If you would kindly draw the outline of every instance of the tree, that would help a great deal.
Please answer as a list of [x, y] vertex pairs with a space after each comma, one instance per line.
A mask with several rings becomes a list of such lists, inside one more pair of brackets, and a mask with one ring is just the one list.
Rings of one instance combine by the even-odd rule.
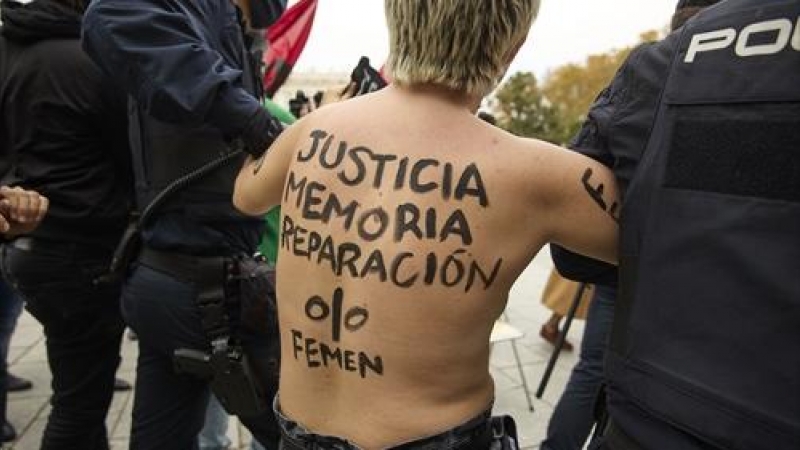
[[[599, 93], [607, 86], [634, 47], [628, 47], [590, 56], [582, 63], [572, 63], [561, 66], [546, 75], [540, 89], [535, 75], [529, 72], [521, 72], [514, 75], [500, 88], [496, 96], [497, 103], [495, 109], [499, 125], [508, 131], [521, 136], [538, 138], [562, 145], [567, 144], [576, 134], [584, 122], [587, 112]], [[665, 31], [649, 31], [640, 35], [640, 44], [657, 40], [665, 35]]]
[[[582, 64], [568, 64], [555, 69], [545, 77], [542, 89], [543, 94], [557, 112], [563, 134], [558, 137], [560, 143], [567, 143], [577, 132], [581, 126], [591, 105], [599, 94], [610, 82], [619, 68], [624, 62], [634, 47], [627, 47], [602, 54], [590, 55]], [[640, 44], [657, 40], [662, 34], [657, 31], [649, 31], [640, 35]]]
[[533, 137], [556, 143], [560, 127], [556, 112], [540, 91], [535, 75], [530, 72], [520, 72], [515, 74], [505, 83], [501, 86], [496, 95], [497, 102], [494, 109], [498, 119], [498, 126], [516, 135], [526, 137]]

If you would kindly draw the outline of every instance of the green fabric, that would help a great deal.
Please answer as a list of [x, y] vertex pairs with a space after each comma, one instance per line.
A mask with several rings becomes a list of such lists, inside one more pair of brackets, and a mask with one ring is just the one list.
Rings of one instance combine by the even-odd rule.
[[276, 118], [283, 123], [288, 125], [292, 124], [297, 120], [290, 112], [268, 99], [264, 99], [264, 106], [271, 115]]
[[[275, 207], [265, 215], [266, 228], [265, 233], [258, 248], [259, 252], [266, 257], [271, 264], [275, 264], [277, 261], [278, 245], [279, 239], [278, 235], [281, 213], [280, 207]], [[294, 123], [296, 119], [292, 114], [266, 98], [263, 105], [272, 115], [286, 125]]]
[[259, 247], [259, 252], [266, 257], [269, 262], [273, 264], [277, 263], [278, 243], [278, 233], [281, 214], [281, 210], [280, 207], [275, 207], [265, 215], [266, 227], [265, 233]]

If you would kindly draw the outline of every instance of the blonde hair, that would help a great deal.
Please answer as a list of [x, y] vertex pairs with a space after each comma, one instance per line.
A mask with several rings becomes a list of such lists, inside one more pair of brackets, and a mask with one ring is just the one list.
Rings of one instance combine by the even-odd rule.
[[513, 53], [524, 40], [537, 14], [540, 0], [385, 0], [385, 12], [389, 29], [390, 53], [386, 67], [391, 80], [400, 85], [431, 83], [471, 95], [485, 96], [497, 86], [511, 62]]

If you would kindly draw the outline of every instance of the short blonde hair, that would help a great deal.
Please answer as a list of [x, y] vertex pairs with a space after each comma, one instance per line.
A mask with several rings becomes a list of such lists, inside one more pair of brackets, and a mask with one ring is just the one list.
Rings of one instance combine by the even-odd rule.
[[485, 96], [497, 86], [511, 62], [512, 53], [524, 40], [537, 14], [540, 0], [385, 0], [385, 9], [390, 41], [390, 53], [386, 68], [393, 82], [402, 85], [429, 83], [467, 94]]

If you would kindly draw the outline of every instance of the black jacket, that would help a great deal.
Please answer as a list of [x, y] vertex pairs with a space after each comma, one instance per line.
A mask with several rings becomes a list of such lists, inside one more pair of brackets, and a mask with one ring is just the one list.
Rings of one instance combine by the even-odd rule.
[[50, 199], [50, 208], [43, 222], [33, 235], [46, 238], [94, 243], [113, 246], [126, 222], [132, 199], [132, 186], [126, 128], [127, 124], [124, 99], [80, 49], [80, 14], [51, 0], [37, 0], [27, 4], [4, 1], [2, 5], [2, 28], [0, 32], [0, 157], [3, 183], [36, 190]]
[[[133, 99], [131, 111], [131, 139], [139, 204], [143, 209], [157, 193], [172, 181], [226, 152], [234, 141], [241, 141], [247, 149], [263, 149], [269, 145], [276, 134], [275, 122], [259, 101], [259, 75], [246, 48], [236, 10], [232, 2], [219, 0], [94, 0], [84, 16], [83, 45], [87, 52]], [[243, 216], [234, 209], [231, 200], [234, 180], [242, 161], [234, 161], [200, 182], [191, 184], [156, 213], [152, 222], [144, 231], [144, 241], [149, 247], [195, 254], [217, 254], [232, 251], [250, 253], [254, 252], [263, 230], [263, 219]]]
[[[628, 67], [630, 95], [623, 95], [600, 134], [609, 138], [596, 147], [610, 152], [616, 161], [631, 156], [630, 164], [614, 166], [625, 193], [621, 222], [619, 288], [610, 347], [605, 359], [606, 391], [613, 432], [607, 436], [610, 448], [768, 450], [797, 448], [800, 441], [800, 353], [796, 352], [800, 336], [800, 284], [798, 280], [800, 199], [800, 89], [795, 75], [800, 71], [800, 43], [796, 29], [800, 6], [799, 0], [727, 0], [698, 14], [680, 30], [637, 53], [638, 62]], [[647, 81], [657, 95], [650, 96], [635, 81]], [[624, 109], [638, 101], [639, 108]]]

